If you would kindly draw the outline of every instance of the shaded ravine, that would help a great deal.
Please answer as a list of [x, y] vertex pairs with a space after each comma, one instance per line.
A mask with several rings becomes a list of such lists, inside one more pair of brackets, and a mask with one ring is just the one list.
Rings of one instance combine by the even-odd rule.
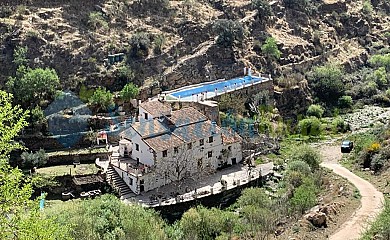
[[338, 175], [345, 178], [355, 186], [359, 190], [361, 197], [361, 205], [348, 220], [339, 227], [336, 232], [329, 237], [330, 240], [350, 240], [359, 239], [367, 228], [370, 222], [374, 220], [377, 215], [382, 211], [384, 199], [383, 194], [376, 189], [372, 184], [354, 174], [339, 164], [338, 162], [342, 157], [339, 146], [324, 145], [320, 149], [321, 154], [323, 157], [323, 161], [322, 166], [332, 170]]

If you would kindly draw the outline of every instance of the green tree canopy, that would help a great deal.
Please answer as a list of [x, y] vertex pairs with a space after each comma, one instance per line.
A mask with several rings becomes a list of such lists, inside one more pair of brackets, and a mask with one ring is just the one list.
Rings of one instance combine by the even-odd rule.
[[305, 144], [306, 145], [301, 145], [293, 149], [293, 151], [291, 152], [289, 157], [291, 161], [303, 161], [307, 163], [312, 171], [318, 170], [321, 160], [320, 154], [314, 149], [310, 146]]
[[26, 104], [39, 103], [39, 101], [46, 100], [54, 95], [57, 87], [59, 86], [60, 82], [56, 72], [54, 69], [44, 68], [46, 69], [38, 68], [34, 69], [23, 67], [25, 66], [19, 66], [17, 73], [15, 78], [10, 78], [7, 83], [7, 87], [10, 91], [14, 93], [15, 98], [21, 102]]
[[264, 0], [252, 0], [251, 3], [254, 10], [255, 8], [258, 12], [258, 19], [262, 22], [267, 22], [269, 18], [269, 17], [273, 15], [272, 9], [268, 1]]
[[59, 223], [65, 225], [72, 222], [72, 229], [71, 233], [73, 238], [79, 240], [101, 239], [126, 240], [130, 239], [135, 240], [158, 240], [167, 239], [163, 230], [164, 224], [163, 220], [154, 211], [145, 209], [141, 206], [135, 205], [129, 205], [122, 203], [119, 199], [112, 195], [104, 195], [93, 200], [78, 202], [59, 206], [55, 208], [50, 208], [46, 210], [48, 215], [54, 218]]
[[343, 68], [337, 65], [333, 64], [327, 64], [322, 66], [314, 68], [308, 75], [309, 80], [311, 86], [319, 100], [325, 103], [330, 104], [336, 104], [339, 98], [343, 95], [345, 87], [342, 80], [344, 73]]
[[120, 93], [122, 100], [127, 101], [128, 101], [135, 98], [139, 93], [139, 88], [132, 83], [127, 83], [123, 88]]
[[31, 184], [19, 169], [10, 167], [8, 163], [8, 155], [13, 150], [19, 149], [21, 146], [13, 142], [13, 138], [17, 136], [21, 129], [27, 125], [26, 119], [28, 116], [28, 112], [23, 111], [20, 107], [11, 105], [12, 99], [12, 95], [0, 90], [0, 185], [0, 239], [9, 239], [28, 240], [32, 239], [63, 240], [70, 239], [67, 233], [67, 225], [60, 226], [52, 221], [52, 219], [45, 217], [38, 209], [38, 202], [30, 200], [31, 196], [33, 190]]
[[96, 89], [92, 96], [89, 99], [89, 103], [95, 107], [98, 112], [101, 111], [107, 111], [109, 108], [110, 107], [114, 105], [113, 96], [113, 95], [110, 91], [105, 89], [106, 88], [98, 87], [100, 88]]
[[15, 49], [14, 50], [13, 56], [14, 60], [13, 61], [16, 65], [17, 66], [25, 65], [28, 61], [26, 56], [27, 54], [28, 48], [27, 46], [23, 47], [20, 46]]
[[218, 35], [217, 42], [219, 44], [228, 47], [233, 45], [233, 44], [237, 42], [241, 43], [244, 37], [244, 29], [241, 23], [237, 21], [225, 19], [219, 19], [214, 22], [213, 28], [214, 32]]
[[267, 57], [275, 59], [279, 59], [281, 55], [281, 53], [279, 49], [278, 48], [277, 43], [275, 39], [271, 37], [268, 37], [265, 42], [262, 46], [261, 48], [263, 55], [264, 53]]
[[316, 117], [320, 119], [323, 116], [324, 110], [322, 106], [314, 104], [313, 104], [311, 105], [310, 105], [307, 111], [307, 116], [312, 116]]

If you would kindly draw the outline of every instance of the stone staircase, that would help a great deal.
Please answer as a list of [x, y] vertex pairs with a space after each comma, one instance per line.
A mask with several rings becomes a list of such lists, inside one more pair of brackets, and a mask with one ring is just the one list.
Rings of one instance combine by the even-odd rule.
[[107, 169], [106, 175], [107, 177], [107, 181], [118, 193], [121, 199], [122, 198], [127, 198], [132, 196], [135, 195], [125, 182], [122, 179], [116, 171], [110, 164]]

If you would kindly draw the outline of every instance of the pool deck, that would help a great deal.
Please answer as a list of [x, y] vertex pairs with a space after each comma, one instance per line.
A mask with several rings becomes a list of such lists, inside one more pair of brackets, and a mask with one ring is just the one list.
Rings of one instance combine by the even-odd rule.
[[162, 95], [165, 101], [173, 101], [194, 102], [198, 102], [207, 100], [228, 93], [241, 89], [266, 82], [272, 80], [269, 75], [265, 75], [257, 74], [259, 75], [245, 76], [239, 77], [227, 80], [223, 79], [219, 79], [214, 81], [201, 83], [187, 86], [180, 88], [168, 91], [162, 92], [161, 97]]

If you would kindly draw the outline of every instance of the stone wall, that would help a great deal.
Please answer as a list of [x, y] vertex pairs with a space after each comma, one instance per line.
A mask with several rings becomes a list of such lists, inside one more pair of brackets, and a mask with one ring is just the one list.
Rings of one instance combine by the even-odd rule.
[[80, 164], [84, 164], [95, 163], [96, 158], [104, 159], [108, 159], [108, 153], [76, 153], [70, 153], [68, 154], [64, 154], [52, 156], [49, 156], [46, 166], [65, 165], [73, 165], [73, 162], [80, 162]]

